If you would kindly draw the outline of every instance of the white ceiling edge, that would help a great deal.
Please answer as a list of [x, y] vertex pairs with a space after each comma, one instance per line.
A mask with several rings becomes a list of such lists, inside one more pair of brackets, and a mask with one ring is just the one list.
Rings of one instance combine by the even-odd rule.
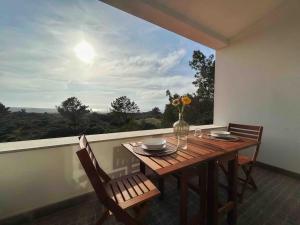
[[264, 30], [276, 23], [285, 16], [286, 12], [291, 7], [293, 7], [293, 3], [299, 4], [296, 2], [299, 0], [293, 0], [291, 1], [284, 1], [280, 4], [271, 10], [266, 14], [262, 17], [255, 21], [255, 22], [248, 26], [240, 32], [233, 36], [229, 38], [229, 44], [231, 44], [247, 37], [254, 34], [259, 31]]
[[98, 0], [100, 1], [142, 19], [185, 37], [194, 41], [205, 45], [216, 50], [224, 48], [235, 42], [252, 34], [258, 30], [265, 29], [276, 22], [282, 16], [279, 16], [289, 1], [284, 1], [266, 14], [262, 17], [257, 19], [254, 23], [246, 27], [240, 32], [229, 38], [227, 38], [214, 31], [208, 27], [194, 20], [192, 20], [183, 14], [168, 7], [155, 0]]
[[211, 48], [216, 49], [224, 48], [229, 44], [229, 40], [205, 26], [202, 25], [175, 11], [153, 1], [143, 0], [98, 0], [100, 1], [140, 18], [173, 32], [199, 43], [203, 44]]

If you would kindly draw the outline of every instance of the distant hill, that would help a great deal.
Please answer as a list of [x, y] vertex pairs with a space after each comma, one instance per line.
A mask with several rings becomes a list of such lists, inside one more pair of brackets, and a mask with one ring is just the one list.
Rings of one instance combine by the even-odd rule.
[[9, 110], [12, 112], [17, 112], [22, 110], [20, 109], [25, 109], [27, 113], [57, 113], [57, 109], [53, 108], [38, 108], [22, 107], [9, 107]]
[[[26, 109], [24, 110], [28, 113], [58, 113], [57, 109], [55, 108], [41, 108], [23, 107], [9, 107], [9, 111], [14, 112], [18, 112], [22, 110], [20, 109]], [[153, 116], [151, 111], [146, 112], [132, 113], [132, 114], [135, 118], [140, 119], [147, 118]], [[106, 114], [110, 112], [108, 112], [95, 109], [92, 109], [92, 112], [95, 112], [99, 114]]]
[[[24, 110], [28, 113], [58, 113], [57, 109], [55, 108], [41, 108], [23, 107], [9, 107], [9, 111], [14, 112], [18, 112], [22, 110], [20, 109], [26, 109]], [[135, 118], [139, 119], [146, 118], [150, 116], [152, 116], [152, 112], [150, 111], [146, 112], [134, 113], [132, 113], [135, 117]], [[110, 112], [108, 112], [95, 109], [92, 109], [92, 112], [95, 112], [101, 114], [106, 114]]]

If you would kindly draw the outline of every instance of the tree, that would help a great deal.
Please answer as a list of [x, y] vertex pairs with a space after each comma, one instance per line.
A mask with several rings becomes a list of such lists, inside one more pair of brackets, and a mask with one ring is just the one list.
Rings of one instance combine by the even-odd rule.
[[135, 102], [130, 100], [127, 96], [123, 96], [116, 98], [111, 104], [112, 109], [111, 107], [112, 112], [117, 114], [121, 116], [124, 120], [126, 122], [127, 122], [129, 118], [128, 115], [131, 113], [136, 113], [140, 112], [139, 108]]
[[[202, 52], [198, 50], [193, 52], [192, 60], [189, 63], [192, 69], [196, 71], [195, 76], [196, 80], [192, 83], [197, 87], [196, 93], [191, 94], [187, 94], [192, 100], [191, 104], [185, 111], [184, 119], [190, 124], [198, 124], [196, 125], [204, 124], [208, 124], [213, 122], [213, 116], [214, 94], [214, 80], [215, 64], [214, 55], [205, 56]], [[170, 91], [166, 90], [166, 95], [169, 99], [169, 103], [166, 105], [164, 113], [162, 122], [164, 127], [171, 127], [172, 123], [176, 121], [176, 112], [171, 104], [171, 100], [180, 97], [176, 94], [172, 95]]]
[[193, 83], [198, 89], [197, 90], [197, 94], [200, 98], [204, 99], [208, 99], [213, 101], [214, 95], [214, 84], [215, 64], [214, 55], [211, 55], [207, 57], [200, 51], [198, 50], [193, 52], [192, 60], [189, 63], [192, 69], [196, 71], [196, 74], [194, 75], [196, 79]]
[[68, 120], [73, 128], [76, 133], [78, 131], [78, 127], [83, 118], [84, 115], [89, 113], [91, 111], [87, 108], [89, 108], [89, 106], [83, 105], [80, 100], [75, 97], [71, 97], [61, 103], [61, 105], [57, 107], [58, 112], [62, 115], [61, 116]]
[[6, 114], [10, 112], [9, 109], [9, 107], [5, 107], [5, 105], [0, 102], [0, 114]]
[[192, 83], [198, 88], [196, 92], [193, 96], [193, 100], [190, 108], [188, 113], [188, 119], [198, 124], [203, 124], [212, 123], [213, 119], [214, 94], [214, 88], [215, 66], [215, 62], [214, 55], [206, 56], [200, 51], [198, 50], [193, 52], [192, 60], [189, 63], [192, 69], [196, 71], [195, 76], [196, 80]]
[[151, 111], [151, 114], [155, 117], [157, 118], [161, 117], [162, 114], [159, 108], [158, 107], [154, 107]]
[[172, 95], [170, 91], [168, 89], [166, 92], [166, 96], [168, 97], [169, 103], [165, 105], [165, 108], [162, 119], [162, 126], [165, 127], [170, 127], [172, 126], [174, 122], [178, 120], [178, 110], [172, 104], [172, 100], [180, 97], [178, 96], [180, 95], [176, 94]]
[[161, 114], [160, 109], [157, 107], [155, 107], [150, 111], [154, 114]]
[[203, 99], [199, 96], [195, 94], [191, 95], [188, 96], [192, 99], [192, 103], [186, 108], [185, 115], [185, 120], [190, 124], [200, 125], [205, 124], [211, 124], [213, 121], [213, 101], [205, 99]]

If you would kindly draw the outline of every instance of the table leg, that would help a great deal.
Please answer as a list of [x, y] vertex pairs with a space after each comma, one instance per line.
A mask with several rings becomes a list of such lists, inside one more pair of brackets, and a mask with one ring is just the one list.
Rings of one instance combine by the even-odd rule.
[[217, 165], [215, 160], [213, 160], [208, 162], [208, 168], [207, 187], [207, 224], [210, 225], [217, 225], [218, 223], [218, 191], [217, 193], [218, 185], [218, 180]]
[[227, 218], [228, 224], [232, 225], [236, 225], [237, 223], [237, 153], [234, 158], [233, 160], [228, 161], [228, 202], [231, 201], [235, 202], [234, 203], [234, 207], [233, 208], [228, 214]]
[[194, 225], [206, 225], [207, 215], [207, 166], [205, 163], [204, 165], [200, 165], [196, 170], [194, 170], [198, 176], [198, 185], [194, 185], [194, 183], [190, 183], [187, 180], [187, 184], [190, 189], [199, 194], [199, 204], [198, 213], [195, 215], [190, 219], [189, 220], [189, 224]]
[[201, 225], [205, 225], [206, 223], [207, 202], [207, 165], [205, 164], [203, 165], [201, 165], [199, 171], [199, 182], [200, 198], [200, 208], [199, 206], [200, 212], [200, 223]]
[[182, 172], [184, 173], [180, 174], [180, 225], [187, 225], [187, 221], [188, 217], [187, 215], [188, 199], [188, 191], [187, 180], [186, 173]]

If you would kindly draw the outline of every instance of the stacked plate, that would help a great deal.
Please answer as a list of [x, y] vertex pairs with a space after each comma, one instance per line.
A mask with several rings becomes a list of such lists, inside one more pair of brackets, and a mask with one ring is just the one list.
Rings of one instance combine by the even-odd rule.
[[166, 147], [166, 140], [161, 138], [150, 138], [145, 140], [144, 139], [142, 146], [141, 146], [144, 150], [151, 151], [160, 151], [165, 149]]
[[226, 131], [211, 131], [210, 135], [213, 137], [220, 137], [218, 138], [222, 137], [220, 138], [224, 137], [222, 138], [226, 137], [224, 138], [229, 137], [230, 137], [231, 133], [230, 135], [230, 132]]
[[226, 131], [211, 131], [210, 136], [214, 138], [219, 139], [231, 141], [235, 141], [239, 140], [239, 137], [232, 135], [230, 132]]

